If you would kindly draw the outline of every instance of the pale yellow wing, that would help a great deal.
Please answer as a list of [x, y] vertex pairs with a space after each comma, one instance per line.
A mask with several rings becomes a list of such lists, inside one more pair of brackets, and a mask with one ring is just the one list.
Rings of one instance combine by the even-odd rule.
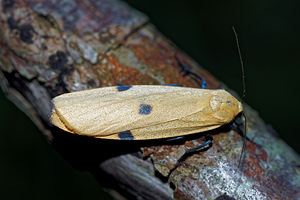
[[[120, 139], [118, 133], [122, 132], [131, 131], [135, 139], [149, 139], [170, 137], [213, 129], [231, 120], [223, 117], [213, 116], [211, 113], [214, 107], [218, 107], [220, 105], [214, 105], [212, 98], [227, 96], [231, 97], [236, 101], [230, 94], [223, 90], [206, 90], [180, 87], [160, 86], [121, 86], [117, 87], [108, 87], [77, 92], [62, 95], [53, 99], [54, 108], [51, 117], [53, 124], [68, 132], [102, 138], [115, 139]], [[237, 115], [233, 112], [229, 117], [232, 115]]]

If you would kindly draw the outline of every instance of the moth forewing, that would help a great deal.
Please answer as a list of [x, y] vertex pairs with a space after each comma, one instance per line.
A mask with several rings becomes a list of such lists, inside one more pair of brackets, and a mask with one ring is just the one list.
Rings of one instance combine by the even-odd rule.
[[51, 116], [51, 120], [52, 124], [53, 124], [63, 130], [66, 131], [70, 132], [68, 129], [61, 120], [56, 113], [55, 109], [53, 109], [52, 112]]
[[107, 87], [65, 94], [55, 97], [52, 102], [54, 106], [51, 119], [53, 124], [68, 132], [100, 138], [113, 139], [122, 139], [118, 133], [124, 133], [132, 135], [132, 139], [150, 139], [174, 137], [184, 135], [210, 130], [216, 128], [232, 121], [237, 114], [242, 111], [242, 104], [227, 92], [223, 90], [196, 89], [192, 88], [163, 86], [128, 86], [125, 88], [119, 87]]

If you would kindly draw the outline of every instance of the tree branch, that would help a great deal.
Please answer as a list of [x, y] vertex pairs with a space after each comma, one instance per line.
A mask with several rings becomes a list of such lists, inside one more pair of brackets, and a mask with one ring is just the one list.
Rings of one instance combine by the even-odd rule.
[[244, 109], [249, 121], [248, 130], [248, 137], [259, 145], [248, 142], [242, 170], [237, 168], [242, 142], [241, 137], [232, 130], [224, 128], [213, 131], [214, 145], [206, 151], [202, 151], [185, 159], [177, 169], [173, 171], [166, 184], [162, 180], [173, 168], [178, 160], [184, 153], [186, 148], [192, 148], [202, 143], [201, 134], [188, 137], [186, 142], [180, 141], [171, 144], [165, 141], [123, 142], [94, 139], [66, 133], [52, 126], [49, 120], [52, 98], [62, 93], [113, 85], [117, 82], [133, 85], [166, 84], [179, 84], [189, 87], [200, 87], [201, 83], [195, 74], [199, 74], [207, 83], [209, 89], [225, 87], [156, 30], [146, 16], [119, 1], [106, 0], [74, 1], [54, 4], [49, 1], [14, 0], [16, 1], [1, 1], [1, 28], [0, 76], [2, 89], [36, 124], [46, 136], [56, 150], [76, 168], [90, 171], [101, 184], [115, 189], [126, 197], [146, 199], [213, 199], [225, 193], [237, 199], [296, 199], [299, 195], [299, 156], [282, 141], [273, 134], [271, 129], [262, 121], [256, 112], [246, 105]]

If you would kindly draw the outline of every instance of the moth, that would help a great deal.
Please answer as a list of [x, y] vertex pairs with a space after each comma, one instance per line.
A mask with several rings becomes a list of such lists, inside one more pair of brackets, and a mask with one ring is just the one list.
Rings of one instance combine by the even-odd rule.
[[242, 103], [225, 90], [221, 89], [216, 90], [182, 87], [151, 85], [137, 85], [133, 86], [117, 86], [105, 87], [63, 94], [52, 99], [53, 106], [51, 120], [53, 124], [63, 130], [71, 133], [104, 139], [121, 140], [145, 140], [176, 137], [208, 131], [230, 123], [237, 115], [243, 111]]

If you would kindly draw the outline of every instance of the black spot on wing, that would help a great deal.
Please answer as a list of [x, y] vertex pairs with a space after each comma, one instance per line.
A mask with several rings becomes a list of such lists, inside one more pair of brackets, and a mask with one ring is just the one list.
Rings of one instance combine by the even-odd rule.
[[150, 114], [152, 110], [152, 106], [147, 104], [140, 104], [139, 114], [142, 115], [149, 115]]
[[128, 85], [126, 86], [117, 86], [117, 90], [120, 92], [125, 91], [131, 88], [133, 86]]
[[128, 131], [120, 132], [118, 135], [118, 136], [120, 139], [121, 140], [134, 140], [134, 136], [132, 135], [131, 131], [127, 130]]

